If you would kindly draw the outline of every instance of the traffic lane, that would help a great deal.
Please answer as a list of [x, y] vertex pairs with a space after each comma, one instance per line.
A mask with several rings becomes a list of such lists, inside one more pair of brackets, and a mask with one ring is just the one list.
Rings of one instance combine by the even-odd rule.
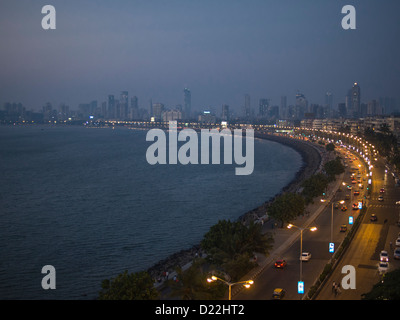
[[[234, 299], [249, 299], [253, 300], [264, 299], [272, 297], [272, 293], [275, 288], [282, 287], [287, 291], [285, 299], [300, 299], [297, 290], [297, 283], [300, 278], [300, 263], [299, 259], [300, 253], [300, 239], [298, 239], [278, 259], [284, 259], [288, 262], [285, 270], [276, 270], [272, 264], [268, 265], [255, 281], [250, 290], [242, 290]], [[303, 276], [302, 278], [305, 283], [305, 293], [312, 286], [321, 273], [333, 254], [329, 252], [329, 244], [331, 237], [331, 228], [332, 206], [328, 205], [325, 209], [310, 226], [316, 225], [319, 230], [312, 232], [307, 230], [303, 232], [303, 251], [309, 251], [313, 254], [310, 262], [303, 262]], [[341, 225], [348, 223], [349, 212], [356, 218], [359, 210], [355, 211], [342, 212], [340, 209], [333, 209], [333, 238], [334, 236], [335, 251], [348, 232], [340, 232]], [[298, 230], [293, 228], [294, 232], [299, 232]], [[348, 231], [352, 227], [348, 225]]]
[[[261, 274], [257, 278], [249, 290], [243, 290], [234, 298], [237, 300], [268, 300], [272, 299], [272, 293], [275, 288], [283, 288], [286, 292], [284, 300], [297, 300], [304, 297], [297, 292], [297, 287], [300, 276], [300, 241], [296, 241], [284, 254], [282, 258], [286, 260], [287, 264], [284, 269], [279, 269], [275, 268], [273, 263], [267, 266]], [[310, 261], [302, 261], [302, 276], [301, 278], [305, 285], [305, 293], [313, 285], [317, 277], [326, 264], [326, 260], [329, 256], [326, 241], [317, 241], [312, 239], [308, 240], [303, 240], [303, 248], [313, 253]], [[304, 234], [303, 237], [307, 238]]]
[[[287, 291], [284, 299], [299, 299], [299, 295], [297, 292], [297, 283], [300, 279], [300, 239], [297, 239], [278, 259], [286, 259], [287, 265], [284, 270], [276, 269], [272, 264], [268, 265], [262, 273], [256, 279], [250, 290], [242, 290], [234, 299], [247, 299], [254, 300], [271, 298], [273, 290], [278, 287], [283, 288]], [[303, 252], [307, 251], [311, 252], [312, 256], [310, 262], [303, 262], [303, 268], [302, 279], [305, 284], [305, 293], [312, 286], [323, 270], [326, 264], [330, 259], [333, 253], [329, 253], [329, 245], [331, 234], [331, 219], [332, 209], [329, 205], [317, 218], [314, 222], [318, 229], [317, 231], [313, 232], [305, 230], [303, 233]], [[340, 231], [340, 226], [348, 221], [348, 214], [334, 208], [334, 224], [333, 231], [335, 247], [336, 249], [347, 234]]]
[[[339, 265], [319, 296], [318, 299], [341, 299], [345, 300], [360, 299], [362, 294], [371, 290], [372, 286], [380, 280], [380, 276], [378, 271], [379, 255], [380, 251], [386, 249], [390, 249], [390, 240], [388, 240], [388, 233], [392, 237], [395, 232], [393, 229], [393, 212], [376, 200], [379, 192], [375, 187], [368, 208], [362, 224], [355, 238], [346, 252]], [[334, 279], [342, 279], [341, 269], [345, 265], [353, 265], [356, 269], [356, 290], [342, 290], [341, 296], [335, 297], [330, 289], [329, 283]], [[391, 258], [391, 252], [389, 252], [389, 257], [394, 263], [389, 263], [389, 271], [399, 265], [400, 261], [394, 261]], [[375, 222], [371, 222], [370, 219], [372, 213], [376, 214], [379, 219]], [[378, 179], [375, 184], [378, 188], [381, 183]], [[391, 193], [391, 189], [387, 190]]]
[[[297, 283], [300, 278], [300, 237], [279, 258], [287, 260], [287, 265], [284, 270], [276, 269], [272, 263], [266, 267], [256, 279], [250, 290], [241, 290], [235, 298], [239, 300], [258, 300], [271, 299], [274, 288], [284, 288], [286, 291], [285, 299], [299, 299], [301, 296], [297, 292]], [[302, 263], [303, 270], [302, 279], [305, 283], [305, 293], [312, 286], [323, 270], [326, 264], [330, 259], [332, 255], [329, 251], [329, 244], [331, 237], [331, 228], [332, 206], [330, 202], [314, 222], [318, 228], [317, 232], [303, 231], [303, 252], [308, 250], [313, 253], [310, 261]], [[340, 226], [348, 223], [349, 212], [356, 218], [357, 212], [352, 211], [343, 212], [339, 209], [333, 209], [333, 237], [336, 249], [347, 233], [340, 232]], [[344, 198], [343, 192], [337, 192], [333, 200], [334, 203]], [[345, 174], [350, 176], [349, 170], [346, 170]], [[349, 230], [352, 226], [348, 225]]]
[[[378, 224], [362, 224], [355, 237], [339, 262], [337, 266], [330, 276], [326, 281], [325, 285], [317, 296], [317, 300], [328, 300], [332, 299], [351, 300], [359, 300], [362, 294], [369, 291], [374, 283], [379, 280], [377, 272], [377, 262], [370, 259], [374, 255], [376, 246], [378, 242], [378, 237], [382, 225]], [[344, 275], [342, 272], [342, 268], [347, 265], [350, 265], [354, 267], [356, 271], [356, 289], [341, 290], [341, 294], [336, 297], [332, 291], [332, 285], [333, 281], [340, 283]]]

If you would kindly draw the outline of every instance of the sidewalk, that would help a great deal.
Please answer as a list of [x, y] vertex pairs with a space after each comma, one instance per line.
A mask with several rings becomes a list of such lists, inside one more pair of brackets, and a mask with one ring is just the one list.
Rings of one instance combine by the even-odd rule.
[[[271, 263], [282, 256], [283, 252], [289, 248], [300, 236], [300, 230], [296, 229], [297, 230], [284, 228], [273, 228], [275, 222], [271, 220], [264, 224], [263, 229], [264, 232], [272, 232], [274, 240], [274, 244], [273, 248], [268, 256], [260, 255], [257, 256], [257, 261], [259, 266], [250, 271], [247, 275], [242, 278], [246, 280], [250, 279], [255, 280], [264, 269]], [[305, 211], [309, 213], [297, 218], [293, 223], [300, 227], [305, 228], [309, 227], [312, 223], [326, 207], [326, 202], [322, 203], [315, 199], [314, 202], [307, 206]], [[327, 192], [327, 203], [331, 200], [340, 186], [341, 186], [344, 176], [343, 172], [336, 180], [328, 185]], [[243, 288], [242, 286], [236, 286], [232, 288], [232, 297], [238, 294]]]

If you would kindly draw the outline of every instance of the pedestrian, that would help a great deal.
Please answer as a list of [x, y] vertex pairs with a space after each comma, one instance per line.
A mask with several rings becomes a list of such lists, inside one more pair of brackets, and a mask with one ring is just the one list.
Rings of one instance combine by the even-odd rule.
[[165, 273], [165, 279], [168, 280], [168, 279], [169, 274], [167, 270]]
[[332, 288], [332, 292], [334, 292], [336, 284], [335, 280], [334, 282], [333, 280]]
[[338, 286], [335, 282], [334, 292], [335, 294], [335, 298], [337, 296], [338, 292]]
[[336, 292], [337, 290], [337, 294], [340, 294], [341, 292], [340, 288], [340, 284], [338, 284], [337, 287]]

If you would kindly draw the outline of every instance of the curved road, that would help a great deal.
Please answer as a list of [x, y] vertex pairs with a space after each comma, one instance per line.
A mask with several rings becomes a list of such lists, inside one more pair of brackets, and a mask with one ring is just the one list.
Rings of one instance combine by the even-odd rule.
[[[300, 251], [300, 237], [285, 250], [281, 256], [276, 258], [284, 258], [287, 262], [287, 267], [283, 270], [275, 268], [271, 262], [257, 277], [250, 290], [242, 290], [233, 298], [239, 300], [268, 300], [272, 298], [272, 293], [275, 288], [284, 288], [286, 292], [284, 299], [291, 300], [301, 299], [305, 296], [297, 293], [297, 283], [300, 278], [300, 265], [299, 261]], [[329, 251], [329, 243], [331, 240], [331, 230], [332, 208], [330, 202], [312, 224], [319, 229], [315, 232], [311, 232], [306, 229], [303, 233], [303, 251], [310, 251], [312, 255], [311, 261], [302, 263], [302, 280], [305, 284], [305, 293], [313, 285], [330, 259], [332, 255]], [[344, 212], [339, 209], [333, 209], [333, 239], [336, 249], [345, 237], [345, 233], [340, 232], [341, 225], [345, 224], [350, 228], [348, 224], [349, 216], [352, 215], [356, 220], [359, 210], [351, 210], [351, 206], [350, 201], [360, 196], [352, 196], [353, 199], [345, 200], [348, 210]], [[351, 185], [349, 169], [353, 165], [357, 166], [361, 162], [355, 161], [350, 163], [344, 175], [344, 182]], [[343, 192], [337, 192], [333, 198], [333, 202], [337, 202], [344, 199], [346, 193], [351, 194], [342, 187]], [[291, 233], [298, 231], [293, 228], [280, 231], [288, 233], [288, 238]], [[366, 181], [362, 182], [366, 187]]]
[[[383, 161], [379, 160], [376, 168], [373, 169], [373, 191], [369, 200], [367, 212], [360, 227], [346, 252], [324, 287], [318, 295], [316, 300], [329, 300], [333, 299], [342, 300], [360, 300], [363, 293], [369, 292], [372, 288], [374, 284], [380, 281], [381, 277], [377, 269], [379, 260], [379, 255], [381, 250], [387, 250], [389, 254], [389, 271], [400, 267], [400, 260], [394, 260], [393, 255], [396, 240], [400, 230], [397, 224], [399, 217], [399, 211], [400, 207], [394, 203], [400, 200], [400, 188], [395, 186], [394, 180], [390, 172], [385, 173], [385, 169]], [[332, 291], [332, 281], [341, 281], [344, 275], [341, 272], [343, 266], [350, 265], [355, 266], [356, 276], [356, 289], [341, 290], [340, 294], [336, 296]], [[383, 196], [383, 202], [378, 200], [381, 188], [385, 189]], [[375, 222], [371, 222], [370, 219], [371, 214], [375, 214], [379, 219]], [[392, 241], [392, 247], [389, 245]]]

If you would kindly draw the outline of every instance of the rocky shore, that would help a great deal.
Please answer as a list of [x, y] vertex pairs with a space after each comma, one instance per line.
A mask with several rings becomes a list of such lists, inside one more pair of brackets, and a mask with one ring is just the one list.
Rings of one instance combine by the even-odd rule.
[[[255, 134], [255, 138], [265, 139], [277, 142], [283, 144], [292, 148], [299, 152], [303, 160], [303, 164], [297, 173], [294, 179], [273, 198], [256, 208], [247, 212], [238, 218], [238, 219], [244, 223], [256, 220], [264, 216], [267, 210], [268, 205], [274, 201], [276, 197], [286, 192], [294, 192], [298, 191], [303, 181], [311, 176], [319, 170], [323, 161], [324, 153], [323, 149], [309, 142], [297, 140], [287, 137], [268, 134]], [[182, 250], [160, 261], [148, 269], [147, 271], [155, 280], [162, 279], [165, 272], [172, 273], [178, 266], [181, 267], [189, 263], [196, 257], [203, 255], [199, 244], [187, 249]]]

